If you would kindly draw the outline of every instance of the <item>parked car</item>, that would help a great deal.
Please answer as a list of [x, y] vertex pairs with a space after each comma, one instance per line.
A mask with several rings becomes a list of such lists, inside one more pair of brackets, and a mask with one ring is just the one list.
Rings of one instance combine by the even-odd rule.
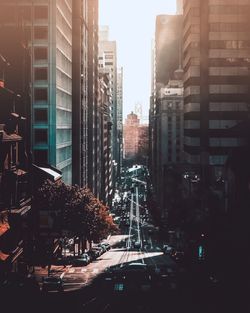
[[106, 246], [105, 247], [107, 251], [111, 249], [111, 247], [109, 243], [105, 242], [100, 244], [104, 245], [102, 246]]
[[162, 250], [164, 253], [165, 254], [169, 254], [173, 251], [173, 247], [172, 247], [168, 245], [164, 245]]
[[72, 265], [75, 266], [85, 266], [89, 264], [90, 262], [90, 258], [87, 253], [83, 253], [82, 255], [78, 256], [72, 260]]
[[99, 255], [97, 256], [101, 256], [104, 252], [104, 251], [103, 247], [95, 246], [92, 248], [92, 250], [97, 251], [98, 251], [98, 253]]
[[49, 277], [44, 277], [42, 283], [42, 290], [43, 292], [54, 291], [59, 291], [59, 292], [63, 291], [63, 282], [61, 278], [60, 277], [56, 277], [48, 276]]
[[87, 252], [87, 253], [90, 258], [90, 261], [94, 261], [95, 260], [100, 256], [100, 251], [98, 250], [92, 249]]
[[52, 259], [52, 264], [55, 265], [65, 265], [63, 266], [70, 265], [72, 263], [73, 257], [71, 256], [62, 256], [64, 257], [59, 257], [53, 260]]
[[96, 246], [102, 249], [104, 251], [101, 253], [105, 253], [107, 250], [106, 246], [104, 244], [100, 243]]

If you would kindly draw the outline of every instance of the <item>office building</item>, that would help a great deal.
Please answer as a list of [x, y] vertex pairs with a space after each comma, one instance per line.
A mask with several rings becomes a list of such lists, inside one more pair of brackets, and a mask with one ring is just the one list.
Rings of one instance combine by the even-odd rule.
[[104, 67], [110, 71], [111, 86], [112, 100], [111, 114], [112, 124], [112, 152], [114, 176], [117, 176], [118, 171], [119, 157], [120, 153], [119, 150], [120, 146], [118, 134], [118, 115], [117, 92], [117, 56], [116, 41], [109, 41], [109, 30], [107, 26], [101, 26], [99, 34], [100, 34], [99, 41], [99, 61], [100, 67]]
[[155, 78], [154, 85], [157, 91], [167, 84], [169, 80], [174, 78], [174, 74], [175, 70], [179, 68], [182, 64], [182, 56], [181, 52], [182, 38], [182, 15], [160, 15], [156, 17], [155, 40], [155, 52], [154, 80]]
[[100, 125], [99, 129], [100, 133], [101, 157], [101, 194], [100, 198], [104, 203], [109, 205], [111, 204], [113, 189], [114, 185], [112, 179], [112, 163], [111, 130], [111, 100], [112, 98], [110, 82], [110, 75], [109, 70], [103, 68], [99, 68], [99, 90], [100, 112]]
[[99, 69], [98, 60], [98, 0], [93, 0], [89, 6], [88, 4], [88, 165], [88, 185], [91, 190], [96, 197], [100, 198], [101, 188], [101, 182], [99, 178], [101, 177], [101, 165], [100, 160], [101, 156], [100, 151], [100, 143], [99, 120], [99, 102], [98, 98], [99, 80], [98, 67]]
[[121, 67], [117, 69], [117, 127], [118, 145], [117, 149], [118, 157], [118, 166], [117, 164], [118, 170], [118, 177], [120, 174], [120, 170], [122, 166], [123, 152], [123, 68]]
[[176, 11], [177, 15], [182, 15], [183, 13], [183, 0], [176, 0]]
[[72, 25], [72, 32], [73, 36], [72, 41], [72, 121], [72, 183], [84, 187], [88, 185], [88, 6], [90, 2], [86, 0], [76, 0], [72, 2], [72, 12], [73, 16]]
[[124, 130], [124, 159], [129, 159], [127, 160], [136, 159], [138, 152], [138, 138], [139, 132], [138, 130], [140, 122], [137, 115], [132, 112], [128, 115], [126, 121], [125, 119]]
[[1, 31], [8, 31], [6, 27], [22, 22], [25, 27], [25, 33], [28, 38], [30, 52], [32, 56], [31, 85], [31, 140], [34, 162], [38, 164], [52, 164], [62, 171], [64, 180], [67, 184], [72, 182], [72, 3], [68, 1], [26, 1], [22, 0], [20, 1], [1, 1]]
[[183, 62], [184, 70], [184, 100], [185, 122], [184, 129], [185, 141], [184, 146], [187, 163], [200, 167], [202, 173], [203, 181], [211, 182], [214, 178], [219, 178], [222, 174], [222, 169], [227, 158], [231, 151], [238, 147], [245, 146], [247, 133], [243, 124], [248, 124], [249, 82], [250, 34], [248, 25], [250, 4], [245, 1], [212, 1], [184, 0]]

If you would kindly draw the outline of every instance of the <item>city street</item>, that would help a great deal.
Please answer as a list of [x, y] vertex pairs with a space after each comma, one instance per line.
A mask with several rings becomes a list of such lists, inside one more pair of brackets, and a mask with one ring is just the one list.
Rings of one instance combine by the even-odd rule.
[[[111, 246], [113, 248], [105, 253], [96, 260], [86, 266], [80, 267], [75, 267], [71, 265], [65, 267], [63, 266], [52, 266], [51, 276], [59, 277], [63, 280], [64, 286], [64, 292], [77, 290], [86, 286], [90, 285], [93, 281], [97, 277], [110, 267], [120, 266], [122, 268], [123, 264], [131, 262], [140, 262], [156, 269], [159, 266], [174, 266], [174, 263], [169, 256], [164, 255], [157, 243], [153, 243], [152, 239], [146, 228], [144, 228], [140, 211], [140, 207], [142, 207], [139, 200], [138, 187], [136, 187], [135, 193], [131, 193], [130, 197], [123, 199], [128, 201], [128, 205], [123, 207], [128, 214], [129, 226], [128, 228], [122, 228], [123, 234], [119, 235], [110, 236], [107, 241]], [[41, 287], [42, 284], [42, 278], [47, 276], [47, 269], [45, 268], [37, 267], [35, 273]], [[138, 245], [137, 249], [131, 249], [135, 243]], [[119, 248], [115, 247], [120, 244]], [[144, 195], [140, 198], [144, 199]]]

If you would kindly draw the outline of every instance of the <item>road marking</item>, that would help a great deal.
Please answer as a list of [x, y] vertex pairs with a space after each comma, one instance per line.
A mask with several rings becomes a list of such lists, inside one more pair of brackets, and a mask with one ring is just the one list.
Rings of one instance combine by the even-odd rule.
[[87, 269], [86, 268], [82, 268], [81, 270], [82, 274], [83, 272], [87, 272]]
[[70, 268], [69, 271], [69, 273], [74, 273], [75, 271], [75, 269], [74, 268]]
[[96, 296], [95, 298], [94, 298], [83, 304], [83, 308], [84, 307], [97, 300]]
[[65, 286], [79, 285], [86, 285], [87, 283], [88, 282], [78, 283], [69, 283], [65, 282], [64, 285]]
[[93, 269], [92, 273], [98, 273], [99, 271], [100, 270], [96, 268], [94, 269]]
[[65, 274], [65, 272], [63, 272], [60, 276], [60, 277], [62, 280]]

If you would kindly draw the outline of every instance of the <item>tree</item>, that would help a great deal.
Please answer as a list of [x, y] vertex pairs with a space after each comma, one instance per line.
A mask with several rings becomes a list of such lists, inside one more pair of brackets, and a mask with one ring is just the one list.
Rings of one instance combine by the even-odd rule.
[[[78, 186], [71, 186], [67, 185], [62, 182], [55, 184], [47, 180], [39, 190], [39, 198], [43, 207], [48, 208], [53, 212], [54, 224], [53, 222], [54, 227], [62, 233], [63, 230], [69, 232], [70, 236], [74, 237], [74, 239], [79, 238], [79, 245], [81, 244], [83, 251], [86, 246], [86, 239], [91, 243], [92, 241], [97, 242], [108, 236], [108, 234], [117, 232], [118, 230], [117, 226], [115, 225], [107, 207], [92, 194], [89, 189], [81, 188]], [[81, 251], [78, 248], [78, 253]]]

